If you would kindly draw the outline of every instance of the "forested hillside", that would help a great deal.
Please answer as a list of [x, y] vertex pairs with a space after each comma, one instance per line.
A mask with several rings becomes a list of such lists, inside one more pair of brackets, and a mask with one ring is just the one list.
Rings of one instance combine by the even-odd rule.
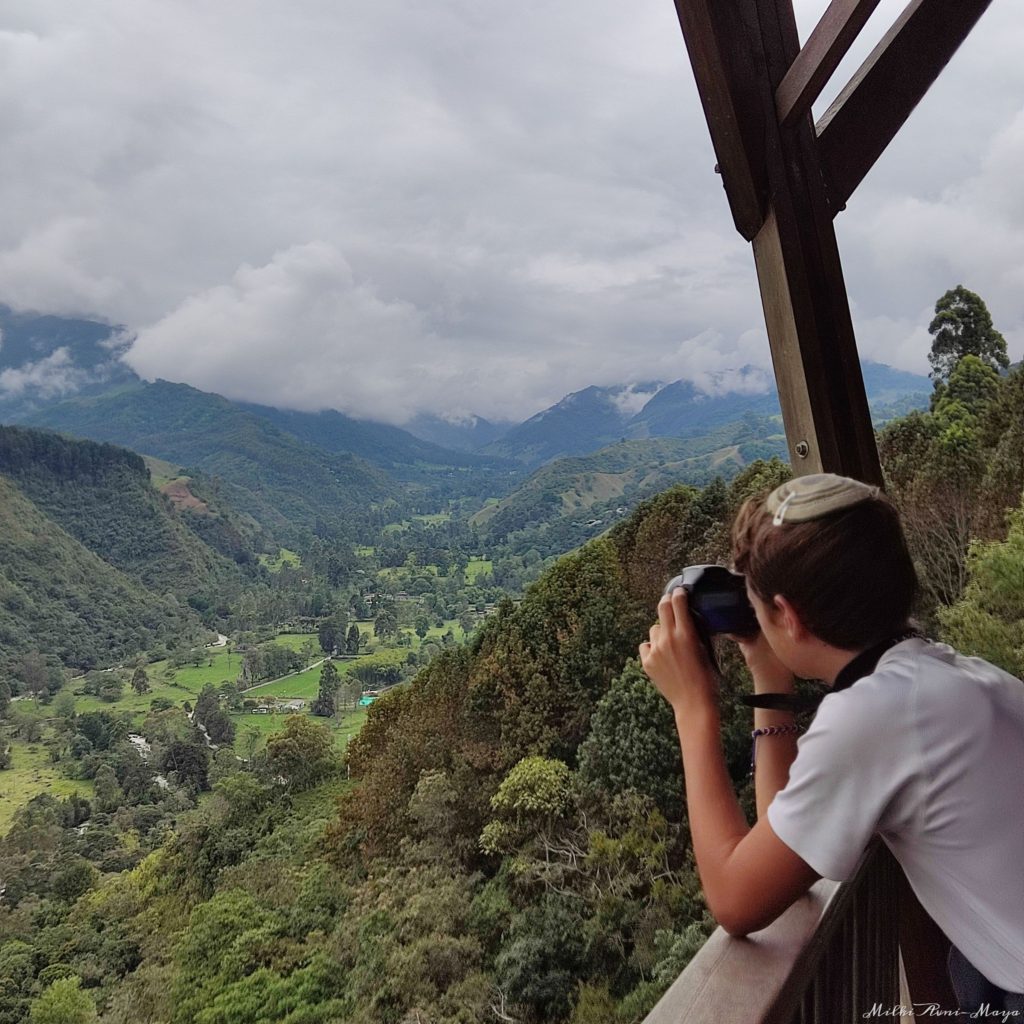
[[[565, 558], [530, 589], [520, 607], [505, 603], [468, 647], [441, 654], [412, 684], [379, 701], [348, 758], [351, 783], [321, 782], [338, 774], [314, 726], [297, 727], [262, 760], [217, 771], [213, 799], [181, 817], [166, 841], [149, 831], [121, 856], [136, 868], [106, 875], [87, 828], [82, 839], [61, 830], [65, 811], [43, 804], [22, 816], [0, 848], [15, 893], [30, 870], [57, 878], [76, 865], [82, 880], [70, 903], [48, 885], [41, 892], [53, 915], [40, 927], [28, 899], [0, 902], [4, 955], [17, 958], [20, 994], [8, 996], [11, 1015], [60, 972], [80, 977], [110, 1022], [403, 1021], [416, 1009], [429, 1021], [476, 1020], [501, 1002], [524, 1020], [563, 1020], [579, 1000], [605, 1013], [619, 1001], [640, 1014], [707, 932], [687, 847], [672, 718], [630, 661], [665, 575], [686, 562], [722, 556], [730, 511], [743, 496], [781, 479], [783, 466], [760, 464], [727, 487], [676, 488], [655, 499], [608, 536]], [[747, 755], [742, 713], [728, 717], [730, 758], [740, 780]], [[22, 844], [27, 827], [47, 837], [43, 859], [26, 862]], [[323, 796], [341, 791], [340, 816]], [[167, 814], [165, 795], [152, 806], [154, 815]]]
[[256, 552], [241, 550], [231, 562], [188, 527], [204, 518], [198, 515], [182, 518], [169, 500], [153, 487], [143, 459], [132, 452], [106, 444], [64, 438], [48, 432], [0, 426], [0, 469], [36, 506], [92, 552], [150, 590], [173, 594], [201, 609], [232, 599], [246, 580], [238, 562], [256, 563]]
[[[687, 836], [677, 748], [670, 713], [632, 660], [665, 579], [687, 563], [726, 558], [728, 524], [743, 497], [770, 488], [788, 473], [780, 462], [746, 468], [730, 485], [677, 486], [653, 498], [604, 536], [563, 558], [528, 590], [520, 605], [505, 601], [466, 646], [443, 651], [410, 683], [376, 702], [342, 766], [324, 729], [300, 716], [248, 763], [218, 756], [208, 771], [213, 793], [197, 805], [187, 761], [173, 771], [170, 791], [152, 787], [152, 766], [128, 755], [114, 738], [94, 753], [121, 802], [33, 800], [0, 845], [0, 865], [9, 887], [0, 907], [0, 963], [13, 980], [0, 995], [0, 1021], [21, 1022], [34, 1006], [58, 1006], [110, 1024], [462, 1024], [501, 1015], [528, 1024], [636, 1024], [699, 947], [709, 930]], [[1003, 377], [967, 358], [938, 386], [933, 410], [890, 425], [881, 438], [891, 490], [906, 511], [925, 590], [922, 613], [937, 633], [1020, 672], [1024, 606], [1020, 439], [1024, 430], [1024, 373]], [[725, 651], [722, 690], [724, 740], [731, 773], [749, 811], [749, 713], [735, 698], [746, 683], [734, 655]], [[955, 500], [985, 542], [949, 547], [937, 562], [923, 516], [942, 514]], [[154, 744], [153, 761], [165, 764], [186, 726], [156, 709], [143, 728]], [[992, 503], [1016, 507], [1008, 521]]]
[[31, 651], [40, 651], [57, 658], [66, 666], [81, 668], [111, 664], [127, 655], [195, 633], [199, 625], [195, 612], [177, 598], [151, 593], [90, 551], [34, 505], [7, 479], [0, 475], [0, 661], [9, 666], [14, 659]]
[[648, 497], [676, 482], [703, 485], [719, 477], [729, 478], [757, 459], [785, 456], [786, 444], [779, 422], [750, 415], [743, 421], [727, 424], [694, 439], [657, 438], [620, 442], [585, 456], [557, 459], [540, 468], [508, 496], [481, 509], [470, 520], [491, 543], [504, 543], [517, 550], [535, 547], [545, 555], [567, 550], [605, 530], [621, 513], [623, 505], [633, 506], [639, 498]]
[[24, 421], [32, 425], [50, 427], [95, 440], [111, 442], [219, 477], [233, 507], [248, 513], [273, 532], [283, 536], [307, 536], [317, 529], [354, 537], [371, 535], [389, 520], [373, 513], [374, 508], [397, 500], [400, 490], [381, 470], [350, 454], [334, 454], [313, 447], [220, 397], [184, 385], [161, 382], [134, 385], [96, 397], [75, 399], [42, 410]]

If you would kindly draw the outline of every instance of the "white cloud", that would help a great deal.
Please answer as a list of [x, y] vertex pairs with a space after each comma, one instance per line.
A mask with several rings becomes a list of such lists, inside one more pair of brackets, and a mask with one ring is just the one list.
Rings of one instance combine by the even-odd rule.
[[70, 353], [66, 347], [61, 347], [43, 359], [15, 368], [8, 368], [0, 372], [0, 396], [7, 398], [20, 398], [29, 394], [42, 399], [58, 398], [76, 391], [92, 377], [89, 373], [74, 366]]
[[[452, 417], [522, 418], [585, 385], [686, 378], [713, 388], [744, 367], [771, 368], [751, 254], [732, 226], [673, 7], [662, 0], [578, 0], [513, 7], [452, 0], [420, 5], [381, 0], [371, 5], [310, 0], [261, 5], [258, 18], [245, 0], [184, 4], [158, 0], [12, 0], [0, 15], [0, 124], [5, 146], [0, 186], [0, 302], [47, 312], [88, 314], [138, 333], [130, 361], [139, 370], [239, 397], [404, 421], [420, 410]], [[1024, 316], [1018, 298], [1024, 278], [1024, 199], [1016, 183], [1024, 154], [1024, 24], [1012, 4], [994, 5], [837, 222], [861, 348], [868, 356], [906, 368], [925, 370], [927, 314], [938, 295], [960, 281], [984, 295], [1016, 358], [1024, 353]], [[884, 0], [845, 69], [848, 73], [903, 5]], [[823, 0], [799, 0], [796, 10], [805, 31], [826, 6]], [[754, 387], [759, 375], [741, 372], [737, 386]]]

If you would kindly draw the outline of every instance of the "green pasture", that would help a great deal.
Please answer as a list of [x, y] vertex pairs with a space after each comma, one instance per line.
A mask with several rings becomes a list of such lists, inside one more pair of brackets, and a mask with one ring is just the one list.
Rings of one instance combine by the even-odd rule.
[[432, 514], [421, 514], [412, 516], [413, 520], [429, 525], [437, 525], [451, 521], [452, 516], [450, 512], [443, 512]]
[[179, 479], [191, 479], [182, 475], [182, 468], [178, 465], [152, 456], [144, 455], [143, 459], [150, 473], [150, 479], [153, 486], [158, 490], [171, 481]]
[[473, 585], [479, 576], [493, 572], [493, 561], [491, 560], [478, 558], [469, 560], [465, 572], [465, 577], [467, 585]]
[[[300, 651], [305, 647], [307, 643], [312, 642], [316, 648], [317, 652], [320, 651], [318, 633], [280, 633], [267, 643], [275, 644], [286, 647], [295, 651]], [[316, 657], [320, 657], [319, 652]]]
[[[290, 715], [282, 713], [272, 714], [253, 714], [249, 712], [234, 712], [229, 715], [236, 727], [234, 746], [235, 753], [242, 758], [247, 755], [245, 736], [245, 730], [256, 728], [260, 734], [257, 750], [265, 749], [269, 737], [283, 730]], [[319, 723], [328, 725], [334, 737], [335, 745], [338, 749], [344, 749], [351, 738], [359, 731], [366, 719], [367, 708], [359, 708], [354, 711], [344, 713], [340, 721], [319, 718], [313, 719]], [[299, 714], [308, 714], [308, 710]]]
[[[429, 626], [426, 639], [430, 640], [434, 639], [439, 640], [450, 628], [457, 643], [465, 639], [465, 633], [458, 620], [451, 620], [445, 620], [442, 626]], [[421, 642], [419, 636], [413, 635], [414, 646], [418, 649]]]
[[385, 567], [377, 570], [377, 576], [391, 582], [402, 580], [408, 583], [424, 575], [439, 576], [439, 567], [434, 564], [425, 565], [390, 567]]
[[364, 545], [355, 545], [354, 550], [355, 554], [360, 557], [371, 557], [375, 554], [376, 548], [372, 546]]
[[[259, 684], [243, 692], [243, 697], [255, 699], [267, 696], [286, 698], [298, 698], [310, 700], [317, 696], [321, 667], [317, 667], [275, 681]], [[251, 716], [255, 718], [262, 716]]]
[[74, 780], [63, 777], [59, 765], [51, 762], [47, 751], [41, 742], [27, 744], [19, 740], [12, 740], [12, 763], [10, 768], [0, 772], [0, 835], [6, 834], [17, 809], [39, 794], [48, 793], [58, 798], [67, 797], [76, 791], [87, 798], [93, 796], [93, 785], [91, 781]]
[[261, 554], [259, 557], [260, 564], [266, 567], [270, 572], [275, 573], [280, 572], [286, 565], [293, 568], [298, 568], [301, 564], [301, 559], [297, 553], [288, 549], [281, 548], [276, 555], [272, 557], [266, 554]]
[[[313, 700], [319, 692], [319, 682], [322, 669], [322, 665], [282, 679], [257, 685], [244, 692], [244, 696], [256, 699], [262, 696], [272, 696], [280, 698]], [[356, 665], [374, 665], [378, 666], [403, 665], [408, 648], [379, 648], [349, 661], [336, 660], [335, 665], [340, 675], [345, 675]]]

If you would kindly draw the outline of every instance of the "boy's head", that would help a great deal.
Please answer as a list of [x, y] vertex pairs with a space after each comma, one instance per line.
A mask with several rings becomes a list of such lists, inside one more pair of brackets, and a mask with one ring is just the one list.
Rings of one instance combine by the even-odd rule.
[[832, 473], [797, 478], [784, 484], [763, 499], [750, 499], [742, 506], [733, 525], [732, 548], [735, 569], [747, 577], [748, 586], [760, 600], [770, 604], [777, 594], [785, 598], [797, 612], [805, 628], [819, 640], [836, 648], [855, 650], [870, 646], [906, 628], [917, 590], [917, 578], [896, 510], [880, 490]]

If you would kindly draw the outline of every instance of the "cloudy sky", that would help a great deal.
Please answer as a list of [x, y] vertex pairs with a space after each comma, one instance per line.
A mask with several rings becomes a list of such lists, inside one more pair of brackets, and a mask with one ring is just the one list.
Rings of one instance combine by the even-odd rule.
[[[0, 301], [21, 309], [89, 316], [125, 326], [138, 337], [127, 359], [144, 376], [179, 380], [232, 397], [306, 409], [327, 407], [400, 424], [417, 411], [521, 419], [584, 385], [685, 378], [770, 362], [749, 247], [733, 229], [672, 4], [667, 0], [526, 0], [514, 5], [475, 0], [0, 0]], [[837, 222], [862, 353], [901, 368], [927, 371], [929, 309], [944, 290], [961, 282], [984, 296], [1016, 359], [1024, 353], [1024, 18], [1013, 0], [995, 3]], [[902, 6], [884, 0], [844, 69], [848, 75]], [[804, 35], [827, 4], [797, 0]]]

